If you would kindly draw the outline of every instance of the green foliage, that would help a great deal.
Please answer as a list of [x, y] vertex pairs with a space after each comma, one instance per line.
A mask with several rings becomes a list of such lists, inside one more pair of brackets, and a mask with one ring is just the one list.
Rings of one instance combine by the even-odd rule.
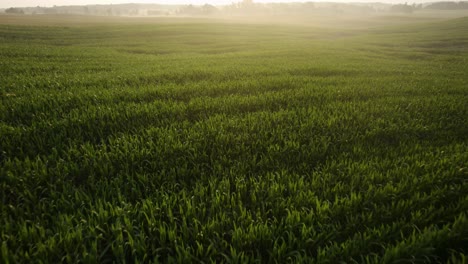
[[468, 243], [468, 137], [468, 38], [467, 18], [434, 23], [366, 29], [339, 28], [326, 30], [304, 25], [268, 25], [170, 19], [158, 23], [75, 25], [63, 27], [0, 25], [0, 238], [2, 263], [148, 262], [179, 263], [197, 262], [256, 263], [466, 263]]

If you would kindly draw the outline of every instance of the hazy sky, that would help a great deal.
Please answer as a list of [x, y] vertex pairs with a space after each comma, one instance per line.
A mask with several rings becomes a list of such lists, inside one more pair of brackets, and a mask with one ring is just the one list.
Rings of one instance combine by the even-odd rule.
[[[41, 6], [66, 5], [77, 5], [100, 4], [108, 4], [131, 3], [150, 3], [173, 4], [203, 4], [207, 3], [215, 5], [219, 5], [228, 4], [235, 2], [240, 2], [240, 0], [0, 0], [0, 8], [11, 7]], [[317, 1], [334, 2], [407, 2], [404, 0], [319, 0]], [[307, 2], [307, 0], [257, 0], [253, 2]], [[425, 0], [415, 0], [411, 1], [406, 1], [410, 3], [417, 2], [421, 2]], [[318, 0], [308, 0], [313, 2]]]

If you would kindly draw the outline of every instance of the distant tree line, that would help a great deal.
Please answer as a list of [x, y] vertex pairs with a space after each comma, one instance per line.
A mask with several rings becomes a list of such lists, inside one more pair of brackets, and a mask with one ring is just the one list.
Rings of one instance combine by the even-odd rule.
[[86, 15], [109, 16], [134, 16], [157, 15], [165, 15], [174, 14], [179, 6], [171, 5], [145, 4], [122, 4], [120, 5], [98, 5], [76, 6], [64, 6], [44, 7], [38, 6], [34, 7], [16, 8], [9, 8], [4, 11], [5, 13], [14, 14], [29, 14], [36, 15], [43, 14], [67, 14]]
[[427, 4], [397, 4], [393, 5], [378, 3], [344, 3], [328, 2], [264, 3], [256, 3], [251, 0], [245, 0], [224, 6], [215, 6], [207, 4], [203, 5], [172, 5], [150, 4], [131, 4], [109, 5], [67, 6], [12, 8], [5, 9], [4, 12], [10, 14], [70, 14], [87, 15], [110, 16], [202, 16], [225, 15], [241, 16], [258, 15], [293, 15], [304, 16], [320, 14], [367, 14], [379, 12], [410, 13], [420, 9], [453, 10], [468, 9], [468, 2], [438, 2]]
[[390, 11], [400, 13], [413, 13], [415, 10], [424, 8], [423, 7], [422, 4], [417, 5], [415, 4], [409, 5], [406, 3], [404, 4], [400, 4], [392, 5], [392, 8], [391, 6]]
[[220, 10], [216, 7], [212, 5], [206, 4], [202, 6], [188, 5], [180, 7], [177, 11], [177, 14], [184, 15], [212, 15], [219, 12]]
[[5, 10], [5, 13], [12, 14], [23, 14], [25, 13], [23, 9], [19, 8], [9, 8]]
[[459, 10], [468, 9], [468, 2], [437, 2], [433, 3], [430, 3], [423, 7], [423, 5], [421, 4], [416, 4], [408, 5], [407, 3], [403, 4], [399, 4], [393, 5], [391, 6], [390, 11], [394, 12], [403, 13], [411, 13], [419, 9], [423, 9], [444, 10]]
[[433, 3], [427, 6], [426, 5], [426, 9], [430, 9], [447, 10], [457, 10], [468, 9], [468, 2], [464, 1], [466, 2], [439, 2]]
[[307, 2], [303, 3], [299, 2], [295, 3], [256, 3], [251, 0], [245, 0], [243, 1], [224, 6], [218, 6], [218, 7], [206, 4], [202, 6], [188, 5], [180, 7], [176, 13], [179, 15], [235, 15], [233, 16], [242, 15], [305, 15], [317, 13], [332, 13], [337, 14], [346, 13], [368, 13], [375, 12], [377, 9], [371, 4], [356, 4], [334, 3], [321, 3]]

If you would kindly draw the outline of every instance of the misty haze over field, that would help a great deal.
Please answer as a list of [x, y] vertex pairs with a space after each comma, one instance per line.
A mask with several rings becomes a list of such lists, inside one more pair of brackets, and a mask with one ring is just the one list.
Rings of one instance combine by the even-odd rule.
[[[238, 1], [226, 0], [140, 0], [136, 1], [120, 0], [99, 0], [101, 1], [93, 0], [42, 0], [38, 1], [28, 0], [2, 0], [0, 3], [0, 8], [17, 7], [42, 6], [47, 7], [73, 5], [94, 5], [119, 4], [134, 3], [155, 4], [186, 5], [188, 4], [199, 5], [209, 4], [214, 5], [228, 5]], [[379, 1], [367, 0], [361, 0], [357, 1], [349, 0], [335, 0], [330, 2], [365, 2], [402, 3], [408, 2], [409, 3], [429, 3], [435, 1], [425, 0], [406, 1], [400, 0], [383, 0]], [[324, 0], [315, 1], [293, 0], [256, 0], [255, 3], [287, 3], [310, 2], [329, 2]]]
[[397, 1], [386, 1], [376, 2], [364, 1], [360, 2], [342, 1], [331, 2], [319, 1], [315, 2], [295, 1], [260, 1], [244, 0], [239, 2], [215, 1], [160, 1], [156, 3], [152, 1], [138, 1], [142, 3], [122, 3], [125, 1], [113, 1], [111, 5], [104, 1], [92, 5], [93, 1], [1, 1], [0, 7], [9, 7], [0, 9], [0, 13], [15, 14], [30, 14], [34, 15], [47, 14], [64, 14], [110, 16], [134, 16], [138, 17], [147, 16], [213, 16], [217, 17], [236, 16], [249, 16], [253, 18], [263, 16], [282, 16], [307, 17], [321, 15], [356, 15], [360, 16], [364, 15], [385, 14], [391, 13], [396, 14], [410, 14], [422, 11], [431, 11], [454, 10], [459, 11], [468, 10], [468, 2], [430, 2], [416, 1], [401, 3]]

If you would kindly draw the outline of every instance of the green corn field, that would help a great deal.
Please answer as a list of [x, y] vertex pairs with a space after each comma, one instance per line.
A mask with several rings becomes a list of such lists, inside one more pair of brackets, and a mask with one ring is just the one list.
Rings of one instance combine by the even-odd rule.
[[81, 20], [58, 16], [16, 16], [0, 15], [0, 225], [1, 263], [382, 263], [466, 263], [468, 258], [468, 18], [407, 16], [403, 18], [381, 17], [330, 24], [284, 23], [185, 18], [93, 18]]

